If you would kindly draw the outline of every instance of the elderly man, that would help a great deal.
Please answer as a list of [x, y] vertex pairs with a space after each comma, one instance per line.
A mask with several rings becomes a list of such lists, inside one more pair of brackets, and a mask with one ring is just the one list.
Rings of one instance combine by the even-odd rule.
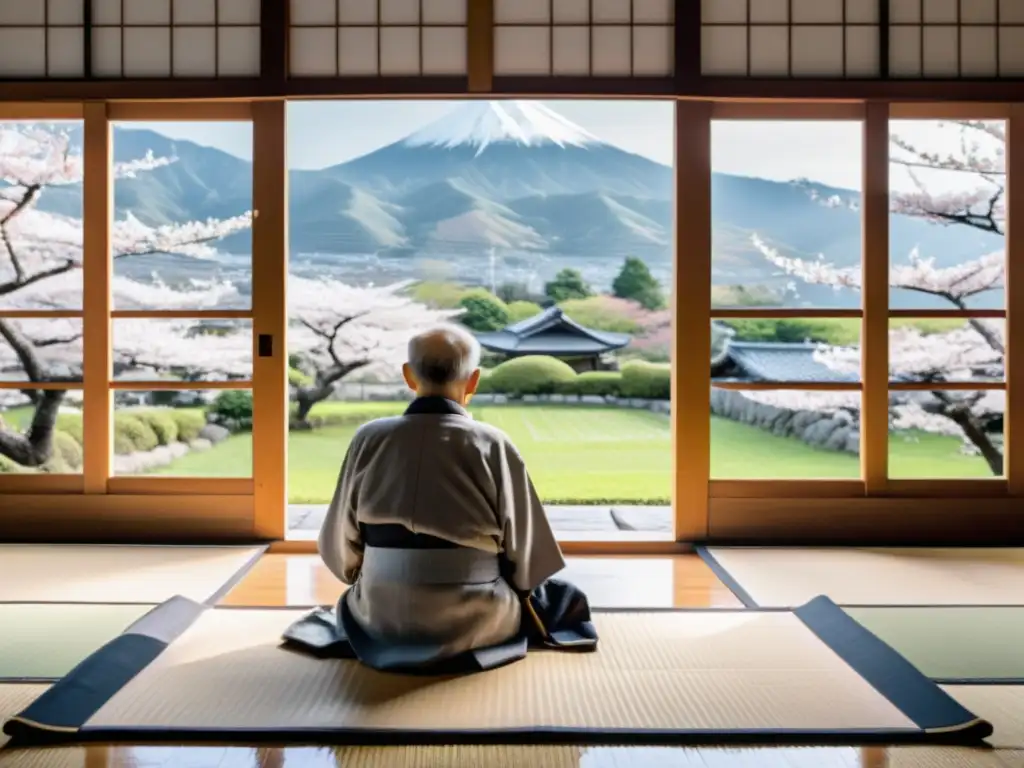
[[552, 647], [594, 647], [596, 641], [585, 596], [569, 584], [548, 580], [565, 566], [562, 555], [521, 456], [503, 431], [474, 420], [465, 409], [479, 382], [479, 346], [474, 336], [459, 326], [439, 326], [410, 340], [403, 377], [417, 396], [402, 416], [374, 420], [360, 428], [350, 444], [319, 540], [319, 551], [326, 565], [341, 581], [352, 586], [338, 604], [337, 631], [349, 654], [378, 669], [486, 669], [522, 657], [531, 639]]

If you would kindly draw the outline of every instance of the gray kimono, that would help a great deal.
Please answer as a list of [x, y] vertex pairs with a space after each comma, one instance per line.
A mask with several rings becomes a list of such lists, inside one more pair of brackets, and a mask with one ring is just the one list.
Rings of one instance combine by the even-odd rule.
[[523, 461], [507, 436], [496, 428], [473, 420], [464, 408], [441, 397], [416, 399], [403, 416], [374, 420], [359, 429], [348, 450], [319, 540], [319, 551], [327, 567], [344, 583], [352, 585], [339, 604], [375, 644], [399, 648], [429, 647], [435, 660], [507, 642], [520, 631], [521, 599], [564, 567], [564, 560]]

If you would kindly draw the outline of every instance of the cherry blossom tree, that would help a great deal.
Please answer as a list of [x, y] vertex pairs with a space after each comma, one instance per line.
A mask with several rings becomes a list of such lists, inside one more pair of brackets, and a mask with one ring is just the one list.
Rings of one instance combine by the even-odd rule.
[[309, 427], [308, 416], [313, 406], [329, 397], [340, 380], [356, 371], [389, 368], [393, 373], [405, 359], [407, 342], [411, 334], [430, 325], [457, 317], [462, 311], [430, 309], [406, 295], [411, 280], [386, 286], [361, 288], [347, 285], [334, 280], [305, 278], [293, 274], [289, 278], [289, 347], [294, 351], [298, 369], [310, 377], [309, 383], [292, 383], [292, 397], [296, 401], [295, 424], [300, 427]]
[[[900, 392], [892, 406], [891, 425], [893, 429], [913, 429], [962, 437], [985, 459], [994, 474], [1003, 474], [1003, 449], [992, 440], [992, 427], [1001, 424], [1006, 393], [994, 391], [968, 392], [942, 389], [943, 383], [1000, 380], [1004, 375], [1005, 341], [1004, 322], [971, 318], [960, 328], [943, 333], [927, 334], [911, 326], [893, 328], [889, 334], [890, 378], [894, 381], [922, 382], [936, 385], [926, 393]], [[892, 136], [892, 163], [905, 171], [912, 183], [910, 191], [891, 194], [892, 211], [943, 226], [963, 226], [998, 235], [1005, 235], [1005, 135], [1003, 123], [956, 121], [942, 127], [957, 134], [954, 151], [931, 151], [900, 135]], [[937, 267], [934, 259], [913, 250], [904, 264], [893, 264], [890, 269], [890, 287], [938, 298], [952, 309], [969, 310], [973, 298], [1005, 287], [1005, 254], [1001, 250], [951, 267]], [[840, 267], [821, 256], [811, 259], [788, 256], [756, 234], [751, 237], [754, 247], [782, 273], [810, 284], [860, 290], [862, 282], [861, 266]], [[781, 406], [852, 412], [859, 411], [859, 398], [849, 393], [779, 392], [748, 393], [752, 399]], [[860, 371], [860, 349], [822, 346], [815, 355], [819, 361], [836, 370]], [[966, 183], [956, 183], [950, 191], [930, 189], [921, 176], [926, 171], [940, 171], [961, 176]], [[834, 207], [833, 201], [824, 199], [821, 203]]]
[[[80, 219], [38, 210], [37, 203], [49, 191], [82, 183], [84, 167], [81, 154], [72, 151], [68, 132], [32, 125], [0, 127], [0, 308], [7, 310], [64, 310], [81, 306], [82, 286], [83, 225]], [[77, 319], [0, 319], [0, 372], [26, 384], [19, 394], [34, 407], [30, 425], [24, 433], [0, 421], [0, 455], [28, 467], [42, 466], [50, 459], [57, 414], [65, 395], [64, 391], [36, 388], [32, 384], [81, 381], [82, 323]], [[184, 343], [196, 324], [172, 321], [158, 337], [144, 334], [145, 323], [129, 323], [115, 344], [124, 364], [134, 364], [160, 372], [177, 370], [207, 376], [220, 370], [225, 375], [236, 374], [251, 351], [239, 346], [237, 334], [209, 344]], [[130, 215], [112, 224], [111, 257], [116, 260], [149, 254], [169, 253], [204, 259], [215, 253], [212, 243], [251, 224], [251, 211], [229, 219], [150, 228]], [[112, 286], [118, 307], [160, 308], [159, 294], [171, 303], [166, 287], [117, 278]], [[209, 284], [174, 292], [174, 309], [206, 308], [228, 287]], [[156, 158], [150, 153], [144, 158], [114, 165], [115, 178], [127, 178], [173, 163], [175, 158]], [[195, 360], [197, 349], [205, 352], [203, 360]]]

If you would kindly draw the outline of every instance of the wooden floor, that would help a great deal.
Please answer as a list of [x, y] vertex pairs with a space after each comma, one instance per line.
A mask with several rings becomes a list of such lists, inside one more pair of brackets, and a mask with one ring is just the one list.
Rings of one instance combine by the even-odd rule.
[[[473, 768], [746, 768], [955, 768], [962, 766], [1001, 768], [1024, 768], [1024, 752], [936, 748], [847, 747], [843, 748], [745, 748], [533, 747], [331, 748], [327, 747], [155, 746], [133, 747], [101, 745], [40, 751], [0, 751], [0, 768], [163, 768], [173, 766], [196, 768], [427, 768], [450, 766]], [[595, 607], [740, 607], [740, 603], [696, 555], [668, 557], [571, 558], [565, 575], [587, 591]], [[343, 588], [322, 566], [314, 555], [268, 555], [223, 599], [222, 604], [240, 606], [302, 606], [334, 603]]]

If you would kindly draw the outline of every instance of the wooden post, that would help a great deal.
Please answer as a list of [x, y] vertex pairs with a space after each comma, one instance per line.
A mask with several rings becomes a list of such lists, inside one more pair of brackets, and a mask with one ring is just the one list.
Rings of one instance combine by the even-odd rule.
[[710, 102], [679, 100], [675, 109], [675, 214], [674, 231], [675, 243], [672, 299], [673, 320], [671, 412], [674, 531], [677, 540], [703, 539], [709, 534], [708, 497], [710, 474], [710, 397], [711, 225], [711, 122], [712, 106]]
[[869, 102], [865, 109], [863, 137], [862, 248], [862, 340], [861, 467], [866, 493], [870, 495], [883, 493], [887, 485], [888, 463], [889, 366], [888, 361], [889, 263], [889, 108], [886, 102]]
[[112, 397], [109, 384], [112, 376], [111, 319], [112, 300], [111, 296], [112, 256], [110, 248], [110, 235], [112, 211], [112, 135], [105, 102], [91, 102], [84, 105], [83, 180], [83, 382], [83, 470], [84, 492], [88, 494], [105, 494], [111, 469], [112, 441]]
[[494, 15], [493, 0], [467, 0], [467, 56], [468, 90], [474, 93], [488, 93], [492, 91], [493, 85], [494, 57]]
[[[287, 337], [288, 223], [287, 219], [288, 183], [286, 140], [286, 103], [282, 100], [254, 102], [253, 107], [253, 199], [254, 213], [252, 247], [253, 283], [252, 294], [254, 350], [253, 363], [253, 411], [254, 534], [262, 538], [283, 539], [286, 531], [287, 491], [288, 388], [287, 383]], [[269, 351], [259, 340], [269, 336]]]

